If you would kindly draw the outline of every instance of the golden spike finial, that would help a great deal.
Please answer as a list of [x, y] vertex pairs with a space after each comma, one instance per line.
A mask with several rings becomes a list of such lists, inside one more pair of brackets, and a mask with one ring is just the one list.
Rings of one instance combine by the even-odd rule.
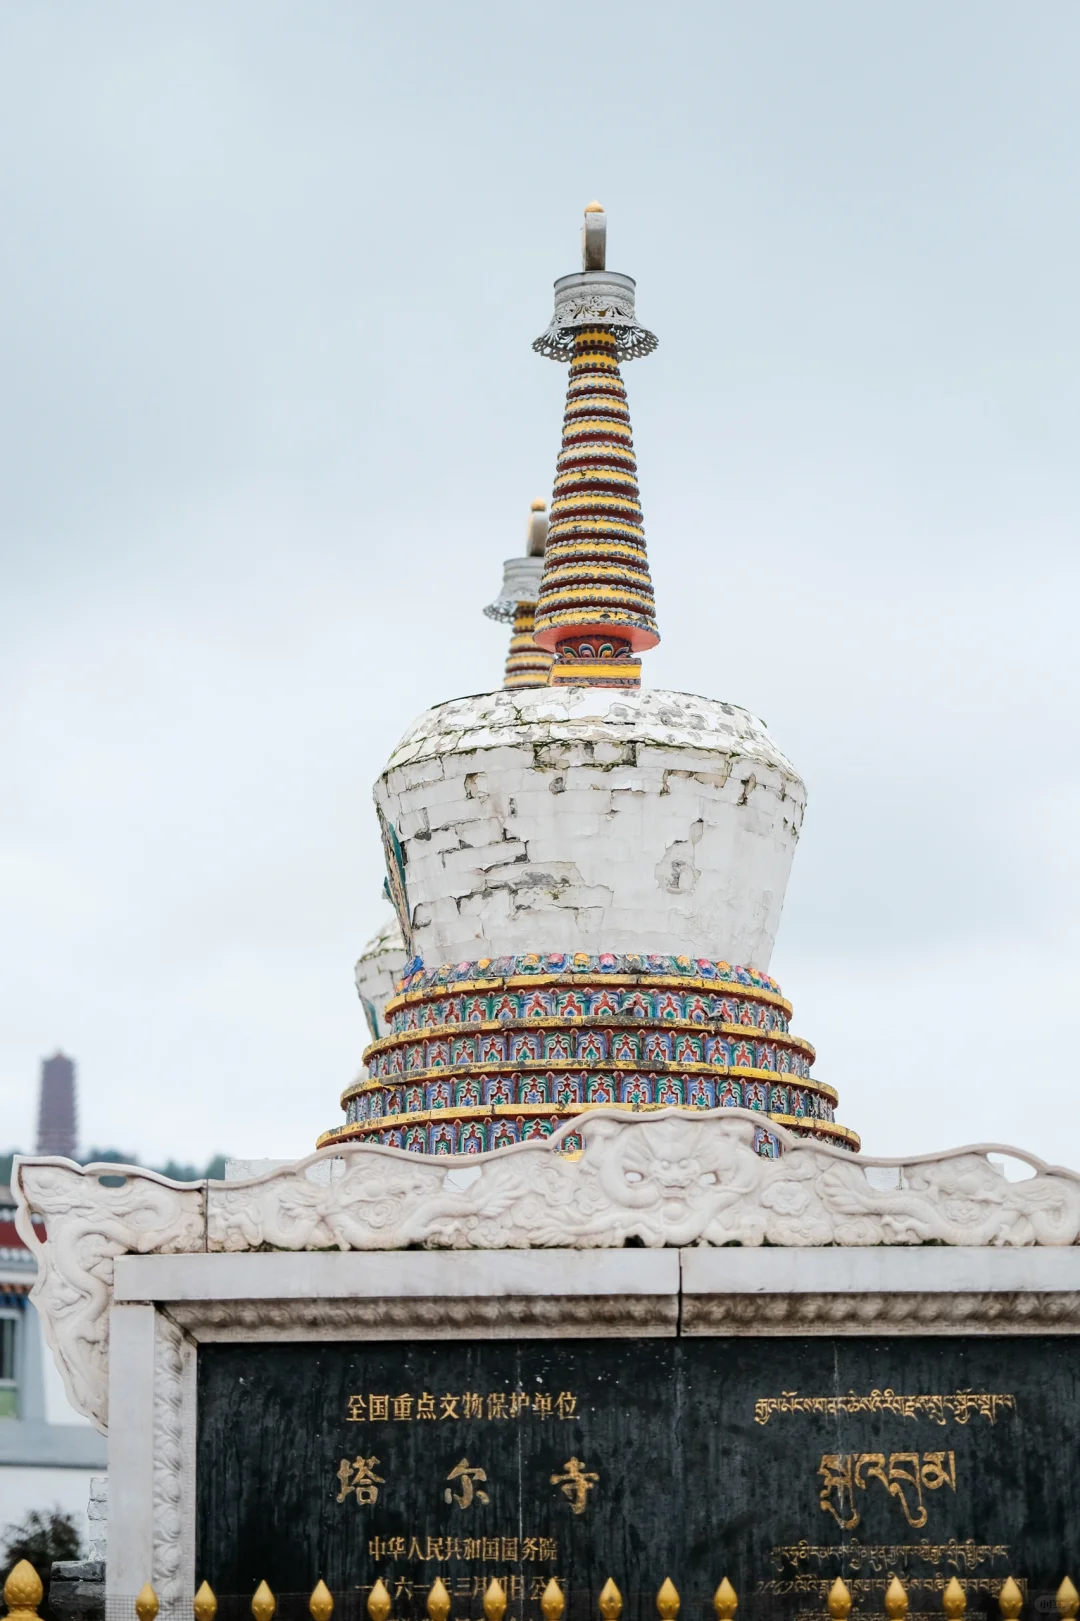
[[1080, 1607], [1080, 1595], [1068, 1575], [1063, 1578], [1056, 1595], [1056, 1601], [1058, 1612], [1063, 1621], [1072, 1621]]
[[392, 1607], [390, 1594], [380, 1576], [374, 1585], [367, 1601], [367, 1611], [371, 1621], [388, 1621]]
[[193, 1610], [195, 1621], [214, 1621], [217, 1609], [217, 1599], [208, 1582], [204, 1580], [197, 1591], [193, 1600]]
[[850, 1591], [842, 1578], [837, 1577], [829, 1590], [827, 1602], [829, 1613], [834, 1621], [844, 1621], [851, 1609], [852, 1601]]
[[661, 1621], [675, 1621], [680, 1607], [680, 1597], [670, 1578], [666, 1576], [656, 1596], [656, 1605]]
[[732, 1621], [738, 1604], [737, 1594], [726, 1576], [719, 1583], [713, 1598], [713, 1606], [718, 1621]]
[[314, 1621], [330, 1621], [334, 1606], [334, 1600], [324, 1581], [320, 1578], [310, 1596], [308, 1606], [310, 1614]]
[[908, 1608], [908, 1599], [904, 1586], [894, 1573], [886, 1589], [884, 1604], [885, 1610], [891, 1621], [902, 1621], [907, 1614]]
[[1003, 1618], [1007, 1621], [1017, 1621], [1023, 1605], [1023, 1596], [1019, 1587], [1010, 1574], [1003, 1584], [998, 1596], [999, 1607]]
[[34, 1566], [26, 1558], [18, 1561], [9, 1573], [4, 1583], [3, 1594], [9, 1616], [23, 1618], [36, 1616], [38, 1605], [42, 1602], [44, 1591], [42, 1582]]
[[966, 1597], [963, 1589], [955, 1576], [950, 1579], [943, 1593], [943, 1609], [950, 1621], [958, 1621], [966, 1609]]
[[451, 1607], [449, 1594], [441, 1578], [437, 1577], [427, 1596], [426, 1607], [430, 1621], [447, 1621]]
[[541, 512], [546, 510], [546, 501], [537, 497], [530, 503], [530, 510], [533, 512]]
[[600, 1614], [604, 1621], [618, 1621], [623, 1605], [622, 1595], [610, 1576], [605, 1583], [599, 1598], [599, 1606]]
[[276, 1600], [266, 1582], [261, 1580], [251, 1601], [251, 1612], [256, 1621], [272, 1621], [276, 1608]]
[[600, 213], [604, 212], [603, 206], [598, 200], [594, 200], [585, 206], [584, 213]]
[[551, 1578], [543, 1592], [540, 1603], [541, 1611], [546, 1621], [560, 1621], [565, 1607], [565, 1600], [561, 1589], [555, 1578]]
[[499, 1581], [493, 1577], [486, 1588], [483, 1599], [483, 1608], [486, 1621], [501, 1621], [507, 1607], [507, 1597], [504, 1589]]
[[149, 1581], [146, 1581], [135, 1599], [135, 1610], [139, 1621], [155, 1621], [159, 1610], [159, 1600], [153, 1587]]

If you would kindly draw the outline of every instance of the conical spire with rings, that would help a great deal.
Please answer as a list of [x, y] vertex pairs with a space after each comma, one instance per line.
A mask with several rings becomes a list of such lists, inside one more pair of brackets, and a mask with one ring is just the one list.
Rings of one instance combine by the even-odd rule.
[[532, 347], [550, 358], [570, 362], [570, 378], [534, 632], [537, 645], [555, 654], [549, 684], [640, 687], [640, 652], [659, 642], [640, 503], [630, 418], [618, 362], [650, 353], [658, 340], [636, 322], [633, 279], [606, 270], [606, 217], [598, 202], [588, 205], [582, 235], [583, 271], [555, 282], [555, 311], [551, 325]]

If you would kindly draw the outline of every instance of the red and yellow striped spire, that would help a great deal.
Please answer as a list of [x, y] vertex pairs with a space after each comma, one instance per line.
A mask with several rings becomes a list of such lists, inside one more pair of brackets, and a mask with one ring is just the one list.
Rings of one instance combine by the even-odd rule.
[[604, 271], [605, 227], [600, 205], [590, 205], [585, 217], [583, 274], [556, 282], [556, 314], [552, 328], [535, 346], [555, 358], [570, 358], [570, 378], [534, 632], [537, 645], [555, 654], [549, 684], [638, 687], [641, 673], [640, 652], [659, 642], [640, 503], [630, 417], [618, 361], [655, 348], [655, 339], [635, 324], [632, 280]]
[[547, 686], [554, 655], [537, 646], [534, 637], [536, 603], [532, 602], [519, 602], [516, 607], [509, 650], [506, 661], [503, 684], [504, 688]]

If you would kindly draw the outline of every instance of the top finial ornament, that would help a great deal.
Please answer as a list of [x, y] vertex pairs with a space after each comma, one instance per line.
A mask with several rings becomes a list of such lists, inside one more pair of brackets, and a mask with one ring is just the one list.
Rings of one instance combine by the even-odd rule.
[[554, 316], [547, 330], [532, 343], [534, 351], [565, 364], [573, 358], [575, 334], [588, 327], [609, 329], [615, 339], [615, 360], [624, 361], [647, 355], [658, 346], [655, 335], [638, 324], [635, 312], [635, 279], [606, 269], [607, 216], [601, 205], [594, 201], [585, 208], [582, 230], [582, 271], [556, 279]]

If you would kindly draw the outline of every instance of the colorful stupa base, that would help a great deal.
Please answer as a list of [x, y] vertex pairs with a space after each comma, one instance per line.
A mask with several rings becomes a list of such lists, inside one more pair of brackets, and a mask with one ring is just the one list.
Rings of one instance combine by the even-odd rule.
[[[832, 1118], [837, 1093], [810, 1077], [814, 1048], [788, 1030], [791, 1008], [770, 976], [724, 963], [669, 956], [522, 955], [406, 972], [386, 1010], [392, 1034], [371, 1045], [364, 1055], [371, 1079], [351, 1085], [341, 1097], [347, 1124], [320, 1136], [319, 1148], [350, 1141], [369, 1141], [421, 1152], [472, 1154], [545, 1135], [592, 1107], [652, 1110], [675, 1106], [705, 1109], [732, 1106], [757, 1110], [795, 1132], [857, 1151], [860, 1138]], [[763, 1126], [758, 1151], [775, 1154], [778, 1140]]]
[[589, 685], [613, 687], [639, 687], [641, 678], [641, 660], [634, 655], [629, 640], [605, 635], [589, 635], [569, 638], [558, 643], [555, 659], [548, 678], [548, 685]]

